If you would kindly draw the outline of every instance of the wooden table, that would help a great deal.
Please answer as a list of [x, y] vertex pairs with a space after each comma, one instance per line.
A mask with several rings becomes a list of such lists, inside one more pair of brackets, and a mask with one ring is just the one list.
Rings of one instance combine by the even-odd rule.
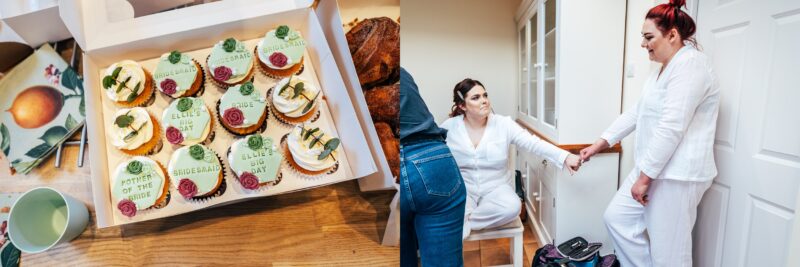
[[29, 175], [11, 175], [6, 167], [9, 162], [4, 158], [0, 159], [0, 192], [22, 192], [35, 187], [45, 185], [59, 189], [85, 202], [92, 213], [90, 224], [82, 235], [68, 244], [58, 246], [42, 254], [22, 254], [22, 266], [100, 265], [105, 266], [176, 265], [293, 266], [399, 266], [399, 248], [379, 246], [389, 214], [389, 204], [395, 191], [370, 192], [366, 193], [359, 192], [356, 180], [305, 191], [259, 199], [125, 226], [96, 229], [94, 221], [88, 156], [82, 168], [77, 168], [78, 146], [69, 146], [63, 151], [62, 168], [54, 168], [55, 156], [51, 157]]

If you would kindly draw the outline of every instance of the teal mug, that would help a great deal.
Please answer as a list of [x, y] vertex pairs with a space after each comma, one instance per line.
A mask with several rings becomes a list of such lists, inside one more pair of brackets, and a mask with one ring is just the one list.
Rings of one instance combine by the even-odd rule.
[[11, 209], [8, 221], [8, 232], [11, 242], [24, 253], [37, 253], [45, 251], [59, 244], [66, 243], [80, 235], [88, 225], [89, 215], [86, 205], [79, 200], [48, 187], [40, 187], [31, 190], [20, 196]]

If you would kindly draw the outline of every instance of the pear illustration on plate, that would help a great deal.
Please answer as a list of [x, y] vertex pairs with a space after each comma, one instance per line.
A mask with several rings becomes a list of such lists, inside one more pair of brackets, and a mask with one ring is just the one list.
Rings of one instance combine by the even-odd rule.
[[61, 92], [52, 87], [44, 85], [38, 85], [27, 88], [17, 95], [10, 109], [6, 111], [11, 113], [16, 124], [23, 128], [30, 129], [40, 127], [50, 122], [58, 116], [64, 104], [64, 97]]

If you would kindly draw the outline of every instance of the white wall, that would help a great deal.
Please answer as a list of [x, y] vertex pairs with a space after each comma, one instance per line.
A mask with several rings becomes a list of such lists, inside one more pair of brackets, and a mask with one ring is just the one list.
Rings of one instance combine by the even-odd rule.
[[490, 96], [494, 110], [498, 114], [512, 116], [516, 108], [517, 68], [517, 35], [514, 14], [521, 0], [438, 0], [434, 1], [418, 0], [402, 0], [401, 5], [401, 65], [412, 74], [427, 105], [437, 122], [441, 123], [447, 118], [452, 104], [452, 90], [456, 83], [466, 78], [477, 79], [484, 84]]
[[[649, 60], [646, 50], [641, 47], [642, 38], [641, 31], [645, 16], [649, 9], [658, 4], [668, 2], [665, 0], [650, 0], [646, 1], [636, 0], [627, 0], [627, 7], [625, 57], [625, 68], [623, 84], [623, 91], [622, 108], [623, 112], [635, 107], [634, 106], [640, 97], [644, 85], [648, 75], [653, 71], [660, 67], [660, 63], [655, 63]], [[634, 146], [634, 141], [636, 133], [635, 131], [622, 141], [622, 152], [620, 163], [620, 186], [634, 166], [633, 156]]]

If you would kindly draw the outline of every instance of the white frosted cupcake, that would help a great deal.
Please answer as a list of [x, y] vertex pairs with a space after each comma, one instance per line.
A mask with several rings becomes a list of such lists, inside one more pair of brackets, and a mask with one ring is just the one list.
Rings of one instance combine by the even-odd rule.
[[305, 122], [311, 120], [317, 112], [321, 91], [311, 83], [297, 76], [290, 76], [279, 81], [272, 90], [271, 95], [272, 105], [276, 118], [285, 123], [290, 124], [296, 124]]
[[107, 128], [109, 137], [113, 146], [125, 153], [131, 155], [145, 155], [155, 153], [161, 147], [160, 128], [158, 121], [143, 108], [139, 107], [135, 107], [130, 109], [121, 109], [116, 112], [114, 116], [114, 121], [111, 126]]
[[337, 163], [338, 150], [340, 142], [338, 138], [326, 134], [318, 128], [307, 128], [303, 125], [298, 125], [289, 133], [282, 145], [285, 155], [288, 155], [287, 160], [293, 168], [301, 173], [309, 175], [317, 175], [327, 173], [334, 170]]
[[106, 96], [120, 106], [125, 107], [145, 106], [154, 95], [154, 91], [152, 87], [152, 79], [150, 74], [140, 65], [136, 62], [131, 60], [123, 60], [109, 66], [105, 71], [102, 83]]

